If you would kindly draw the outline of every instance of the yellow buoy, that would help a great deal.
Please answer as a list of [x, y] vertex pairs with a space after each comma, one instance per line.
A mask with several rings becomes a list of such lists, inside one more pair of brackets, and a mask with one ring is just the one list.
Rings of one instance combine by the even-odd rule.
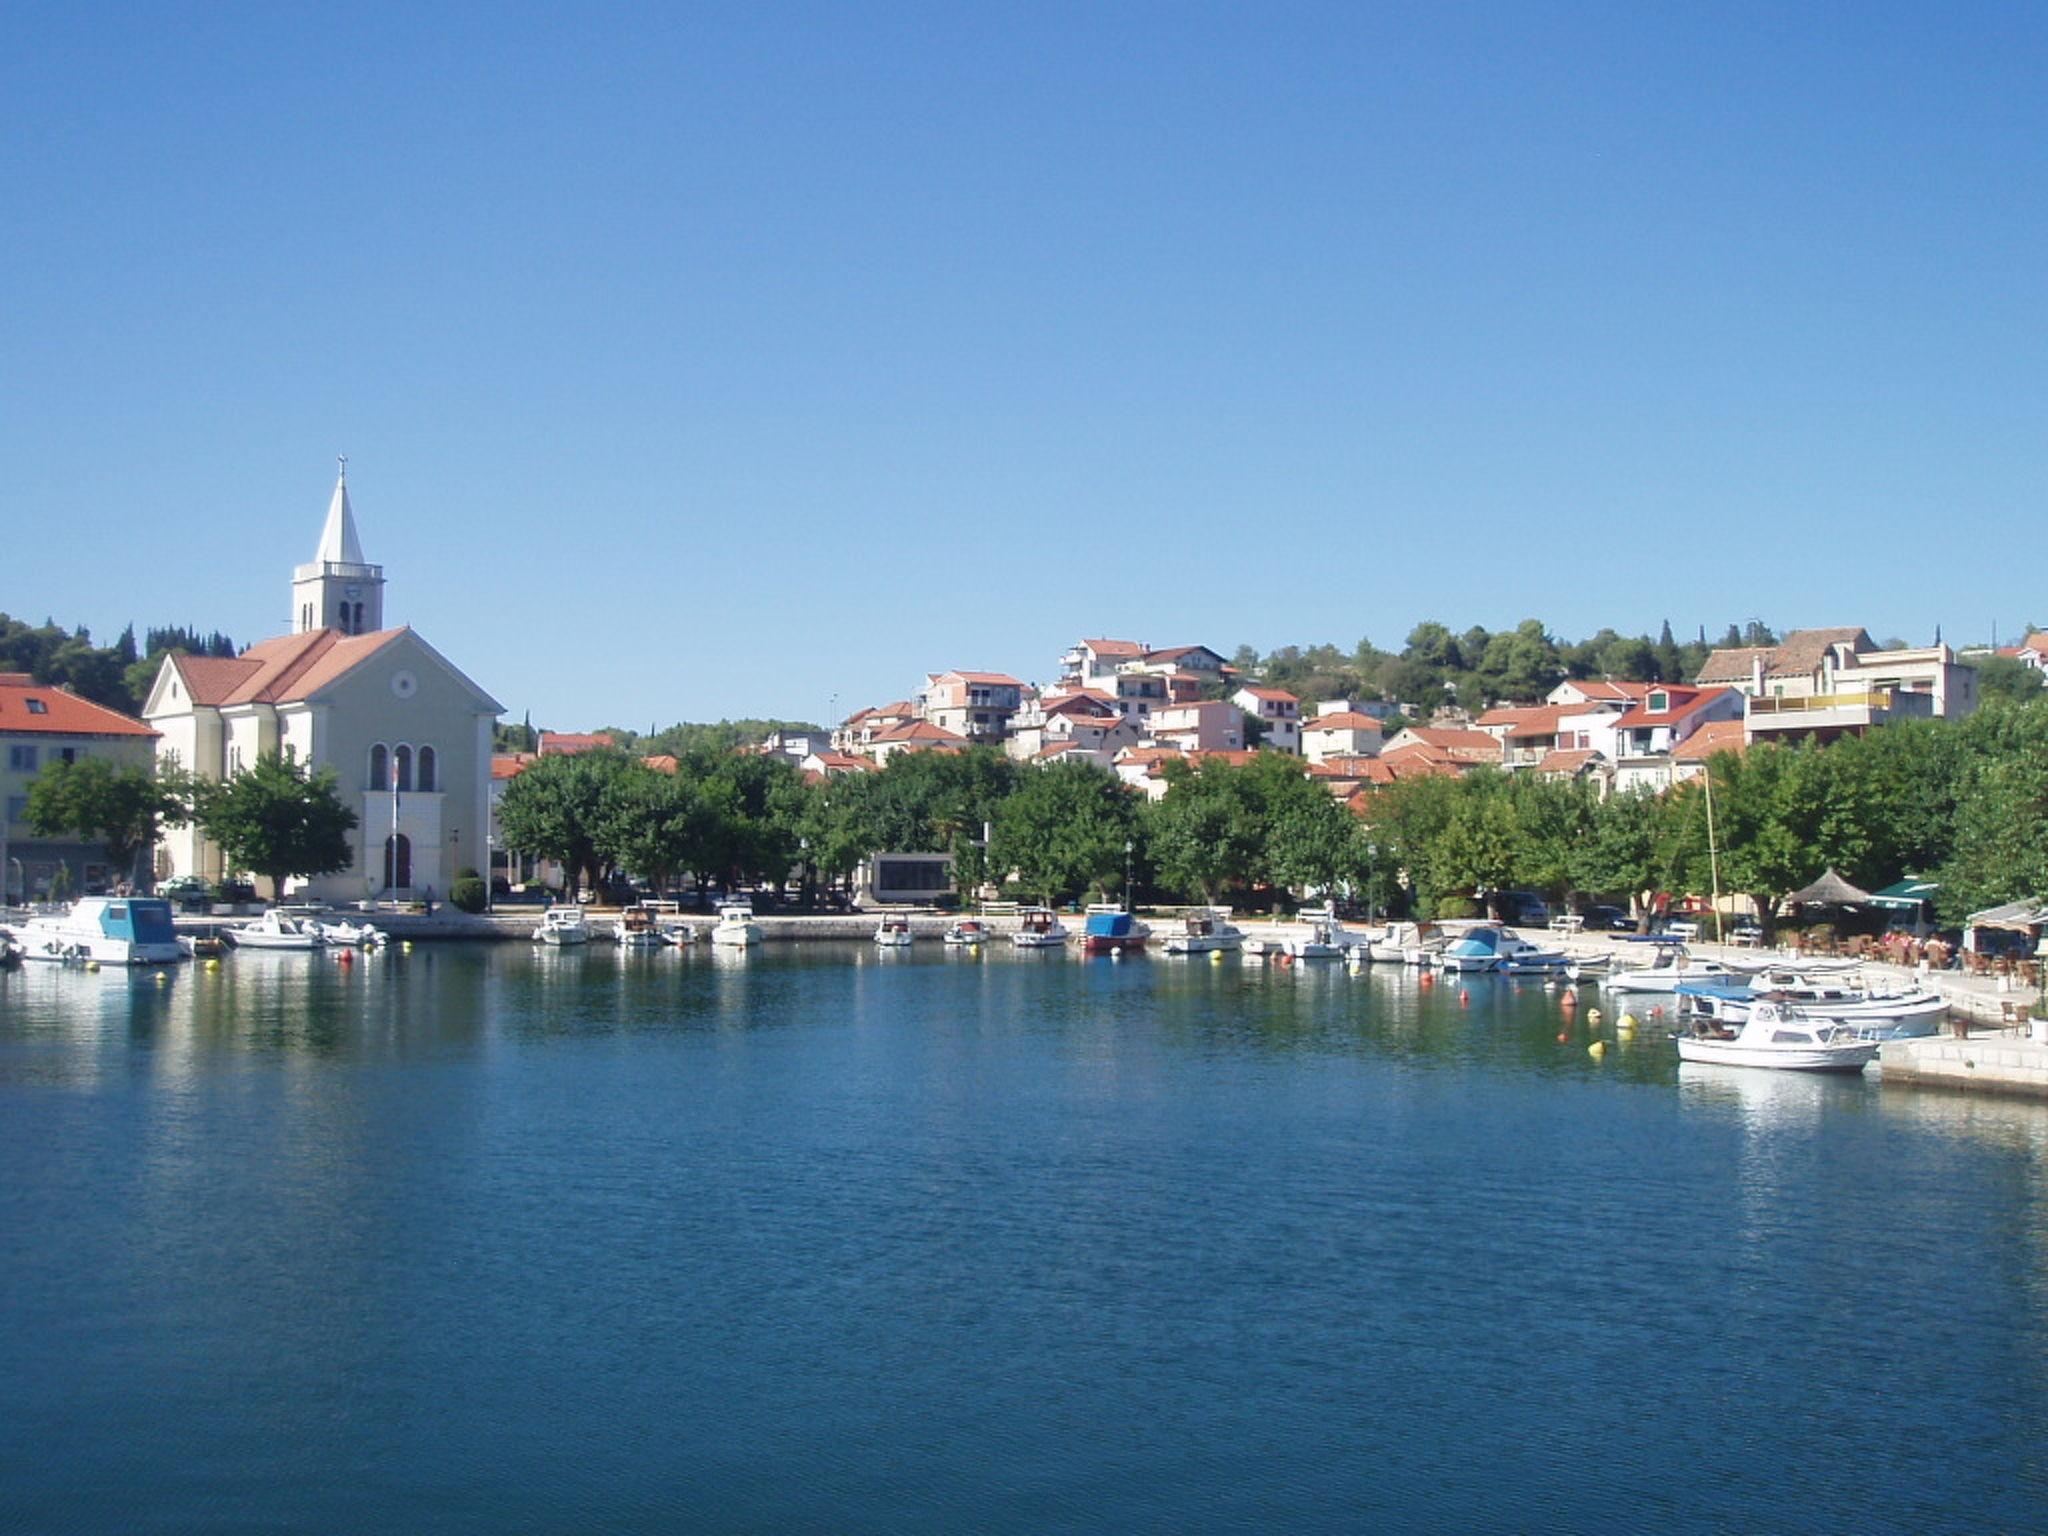
[[412, 941], [408, 939], [401, 942], [401, 951], [405, 953], [411, 953], [413, 946]]
[[1589, 1023], [1596, 1025], [1602, 1022], [1603, 1016], [1602, 1011], [1596, 1007], [1589, 1010], [1588, 1015], [1588, 1019]]
[[89, 959], [86, 963], [85, 969], [89, 972], [97, 972], [100, 968], [100, 964], [95, 960]]
[[1617, 1022], [1617, 1029], [1625, 1031], [1632, 1031], [1637, 1027], [1638, 1021], [1632, 1014], [1624, 1013]]
[[1224, 955], [1222, 951], [1213, 949], [1210, 953], [1210, 963], [1215, 964], [1222, 964], [1224, 960]]
[[1605, 1042], [1597, 1040], [1588, 1045], [1588, 1054], [1596, 1059], [1603, 1058], [1607, 1047]]
[[221, 967], [221, 963], [218, 957], [210, 957], [206, 960], [205, 969], [210, 972], [215, 972], [219, 971]]
[[168, 983], [169, 977], [164, 971], [158, 970], [155, 974], [155, 981], [160, 985]]

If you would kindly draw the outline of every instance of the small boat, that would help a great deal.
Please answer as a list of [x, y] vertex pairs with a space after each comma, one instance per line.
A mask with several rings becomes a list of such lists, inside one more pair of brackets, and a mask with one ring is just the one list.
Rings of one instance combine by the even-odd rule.
[[1021, 948], [1063, 948], [1070, 933], [1051, 909], [1043, 907], [1026, 907], [1019, 910], [1020, 927], [1012, 936], [1013, 946]]
[[1284, 952], [1297, 960], [1342, 959], [1348, 947], [1348, 938], [1332, 910], [1327, 909], [1304, 909], [1298, 916], [1308, 924], [1309, 933], [1292, 937], [1285, 941]]
[[237, 947], [270, 951], [310, 951], [323, 946], [324, 942], [317, 924], [306, 918], [272, 906], [252, 922], [225, 930], [226, 938]]
[[1608, 951], [1573, 951], [1567, 954], [1564, 969], [1568, 978], [1575, 981], [1603, 978], [1615, 968], [1615, 957]]
[[1402, 921], [1393, 923], [1381, 936], [1368, 942], [1372, 961], [1388, 964], [1422, 965], [1448, 945], [1449, 938], [1433, 924]]
[[684, 947], [694, 944], [698, 936], [696, 926], [683, 918], [681, 904], [671, 899], [649, 898], [639, 902], [638, 910], [645, 914], [660, 943], [671, 946]]
[[1806, 1018], [1773, 1002], [1758, 1002], [1738, 1029], [1706, 1019], [1696, 1021], [1692, 1029], [1674, 1036], [1681, 1061], [1800, 1071], [1861, 1071], [1879, 1052], [1879, 1042], [1862, 1038], [1846, 1025], [1826, 1020]]
[[1184, 916], [1179, 929], [1168, 934], [1163, 942], [1164, 952], [1170, 955], [1239, 950], [1244, 941], [1243, 934], [1229, 922], [1230, 914], [1228, 908], [1212, 908], [1199, 913]]
[[62, 914], [35, 916], [13, 932], [23, 959], [43, 961], [92, 961], [104, 964], [137, 965], [175, 963], [188, 956], [176, 937], [170, 903], [162, 898], [129, 897], [121, 898], [91, 897], [81, 899]]
[[1525, 939], [1510, 929], [1503, 929], [1499, 946], [1500, 959], [1499, 972], [1506, 975], [1552, 974], [1564, 971], [1568, 963], [1567, 957], [1561, 949], [1544, 948]]
[[1948, 1012], [1947, 1000], [1930, 991], [1871, 992], [1863, 988], [1813, 984], [1765, 986], [1766, 977], [1758, 976], [1749, 985], [1683, 982], [1677, 989], [1679, 1004], [1690, 1012], [1726, 1025], [1740, 1025], [1759, 1002], [1770, 1001], [1809, 1019], [1822, 1019], [1848, 1025], [1861, 1037], [1874, 1040], [1916, 1038], [1934, 1035]]
[[958, 947], [978, 947], [989, 939], [989, 935], [984, 923], [977, 919], [963, 919], [951, 925], [944, 934], [943, 941], [946, 945]]
[[1092, 955], [1138, 953], [1144, 951], [1151, 929], [1127, 911], [1117, 908], [1091, 907], [1086, 916], [1083, 939], [1083, 952]]
[[577, 906], [560, 906], [547, 909], [534, 936], [535, 942], [551, 946], [573, 946], [588, 943], [589, 927], [584, 909]]
[[710, 935], [711, 944], [721, 948], [743, 948], [753, 946], [761, 941], [762, 933], [750, 903], [741, 901], [723, 904], [717, 910], [717, 918]]
[[1747, 974], [1719, 961], [1692, 955], [1682, 941], [1661, 936], [1629, 939], [1623, 941], [1654, 946], [1655, 954], [1649, 965], [1612, 969], [1602, 980], [1602, 986], [1616, 993], [1674, 994], [1679, 984], [1731, 978]]
[[1470, 928], [1449, 943], [1436, 957], [1436, 965], [1447, 973], [1482, 973], [1497, 970], [1502, 961], [1501, 946], [1504, 931], [1494, 925], [1480, 925]]
[[874, 934], [874, 942], [879, 946], [889, 948], [909, 947], [914, 940], [909, 917], [892, 915], [882, 917]]
[[623, 909], [613, 931], [614, 942], [620, 947], [631, 950], [649, 951], [666, 947], [669, 942], [660, 931], [653, 913], [640, 906]]
[[370, 923], [353, 923], [345, 921], [314, 921], [308, 924], [316, 931], [324, 943], [331, 946], [357, 948], [380, 947], [388, 942], [388, 935]]

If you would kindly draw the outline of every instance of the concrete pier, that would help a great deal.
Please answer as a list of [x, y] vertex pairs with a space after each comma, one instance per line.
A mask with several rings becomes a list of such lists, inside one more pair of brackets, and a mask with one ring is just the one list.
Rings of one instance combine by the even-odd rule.
[[2048, 1099], [2048, 1045], [2020, 1035], [2000, 1032], [1959, 1038], [1949, 1035], [1885, 1042], [1879, 1058], [1884, 1085], [1934, 1086], [1984, 1093]]

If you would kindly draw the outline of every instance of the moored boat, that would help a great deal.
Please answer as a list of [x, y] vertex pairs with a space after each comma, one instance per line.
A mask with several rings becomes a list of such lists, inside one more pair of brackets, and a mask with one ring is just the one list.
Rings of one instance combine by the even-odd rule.
[[980, 919], [962, 919], [952, 924], [943, 935], [943, 941], [947, 946], [962, 947], [978, 947], [989, 939], [989, 934], [985, 924]]
[[914, 942], [910, 921], [907, 916], [889, 915], [881, 919], [873, 937], [878, 946], [888, 948], [908, 947]]
[[1709, 1020], [1698, 1020], [1690, 1030], [1674, 1036], [1680, 1060], [1736, 1066], [1804, 1071], [1859, 1071], [1878, 1055], [1879, 1042], [1859, 1037], [1849, 1026], [1832, 1021], [1805, 1018], [1775, 1002], [1758, 1002], [1738, 1029]]
[[150, 897], [86, 897], [73, 904], [65, 913], [36, 916], [14, 931], [24, 959], [47, 961], [88, 960], [104, 964], [134, 965], [174, 963], [188, 957], [176, 938], [169, 901]]
[[589, 927], [584, 909], [577, 906], [557, 906], [546, 911], [534, 936], [535, 942], [551, 946], [573, 946], [588, 943]]
[[235, 947], [271, 951], [308, 951], [321, 947], [324, 941], [315, 924], [301, 916], [272, 906], [252, 922], [224, 930], [226, 937]]
[[717, 917], [710, 934], [711, 943], [718, 948], [747, 948], [760, 942], [762, 933], [750, 903], [742, 901], [723, 904], [717, 910]]
[[1171, 955], [1215, 952], [1239, 949], [1244, 941], [1242, 933], [1229, 920], [1228, 908], [1213, 908], [1186, 915], [1180, 920], [1180, 926], [1166, 936], [1163, 942], [1164, 952]]
[[1119, 908], [1098, 908], [1090, 908], [1085, 920], [1083, 943], [1084, 953], [1092, 955], [1135, 953], [1144, 951], [1151, 929], [1132, 914]]
[[1349, 939], [1332, 910], [1326, 909], [1304, 909], [1299, 915], [1300, 920], [1308, 924], [1308, 932], [1304, 935], [1295, 935], [1285, 942], [1285, 953], [1298, 960], [1340, 959], [1344, 957]]
[[1070, 934], [1051, 909], [1043, 907], [1026, 907], [1019, 910], [1020, 926], [1012, 936], [1013, 946], [1020, 948], [1062, 948]]
[[1692, 955], [1681, 940], [1660, 936], [1624, 939], [1624, 942], [1653, 946], [1655, 952], [1650, 964], [1615, 968], [1602, 979], [1602, 986], [1616, 993], [1674, 994], [1681, 983], [1697, 983], [1747, 974], [1718, 960]]

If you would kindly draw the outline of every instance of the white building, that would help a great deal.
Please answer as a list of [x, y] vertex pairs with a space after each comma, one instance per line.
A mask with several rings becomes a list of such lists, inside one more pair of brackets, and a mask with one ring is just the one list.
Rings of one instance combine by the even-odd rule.
[[[445, 893], [460, 868], [487, 868], [492, 724], [503, 708], [408, 627], [383, 628], [383, 568], [364, 561], [344, 474], [337, 481], [315, 559], [295, 569], [292, 583], [294, 632], [251, 647], [235, 658], [169, 656], [153, 685], [142, 715], [160, 733], [157, 755], [216, 781], [233, 777], [266, 752], [282, 752], [301, 764], [333, 770], [344, 803], [358, 816], [349, 868], [296, 884], [294, 894], [335, 901]], [[220, 851], [189, 826], [167, 834], [168, 872], [216, 880], [227, 874]]]

